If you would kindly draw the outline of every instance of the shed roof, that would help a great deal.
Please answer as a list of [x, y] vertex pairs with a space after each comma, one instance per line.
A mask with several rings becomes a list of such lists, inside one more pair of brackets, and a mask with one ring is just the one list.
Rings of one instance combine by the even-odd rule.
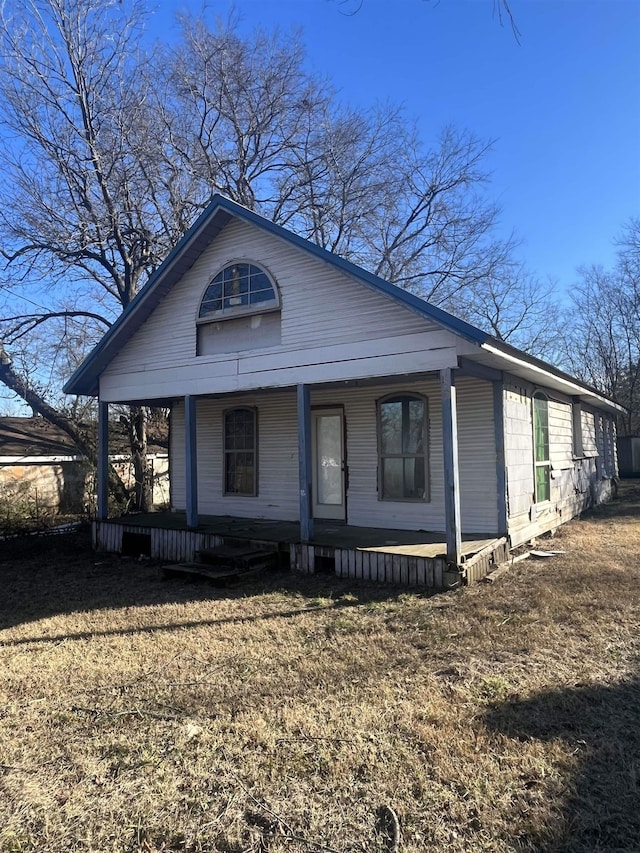
[[13, 417], [2, 417], [0, 421], [0, 457], [72, 457], [78, 455], [78, 451], [71, 439], [65, 432], [41, 418]]
[[[81, 454], [71, 438], [63, 430], [40, 417], [0, 417], [0, 459], [16, 462], [26, 459], [34, 460], [38, 458], [45, 460], [73, 460], [81, 458]], [[126, 428], [117, 422], [110, 426], [110, 436], [111, 452], [118, 454], [129, 454], [130, 449]], [[150, 454], [167, 454], [167, 437], [158, 436], [149, 439], [148, 450]], [[96, 422], [87, 425], [88, 429], [97, 432]]]

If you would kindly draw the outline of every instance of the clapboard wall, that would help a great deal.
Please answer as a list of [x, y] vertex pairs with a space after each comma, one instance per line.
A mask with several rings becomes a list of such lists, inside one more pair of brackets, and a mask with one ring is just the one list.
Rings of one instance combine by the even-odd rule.
[[[473, 346], [419, 314], [272, 234], [243, 222], [232, 220], [110, 362], [100, 378], [100, 395], [103, 402], [162, 399], [185, 395], [240, 391], [266, 387], [283, 387], [300, 382], [316, 382], [406, 373], [408, 362], [416, 372], [457, 365], [457, 355], [473, 351]], [[255, 337], [250, 324], [244, 324], [229, 340], [229, 351], [205, 355], [197, 355], [197, 317], [202, 297], [213, 276], [234, 261], [251, 261], [263, 267], [274, 279], [280, 294], [279, 335], [271, 327], [267, 340], [278, 338], [279, 343], [264, 347], [265, 336], [260, 332], [260, 315], [255, 315]]]
[[[312, 407], [343, 407], [346, 427], [346, 445], [349, 487], [347, 497], [347, 522], [353, 525], [416, 530], [445, 531], [441, 401], [439, 382], [436, 376], [419, 381], [351, 388], [339, 387], [311, 391]], [[197, 408], [198, 496], [199, 511], [205, 514], [288, 520], [299, 518], [299, 501], [296, 396], [291, 391], [198, 400]], [[493, 390], [490, 382], [461, 377], [457, 382], [462, 532], [494, 535], [498, 532], [496, 458], [493, 413]], [[378, 500], [377, 481], [378, 452], [377, 433], [377, 401], [389, 393], [419, 393], [427, 398], [429, 421], [429, 502], [398, 502]], [[224, 495], [222, 477], [223, 466], [222, 423], [224, 410], [237, 405], [252, 406], [257, 409], [259, 457], [258, 463], [259, 493], [255, 497]], [[185, 508], [184, 406], [179, 400], [172, 409], [171, 447], [172, 502], [175, 509]]]
[[[546, 388], [535, 387], [519, 379], [506, 377], [504, 389], [505, 461], [507, 472], [508, 527], [511, 544], [515, 546], [545, 532], [549, 531], [578, 514], [588, 507], [608, 498], [611, 493], [612, 479], [617, 476], [617, 463], [615, 451], [615, 423], [611, 417], [597, 410], [581, 408], [580, 416], [577, 420], [581, 426], [581, 442], [576, 442], [573, 411], [574, 401]], [[541, 504], [535, 504], [534, 480], [532, 398], [535, 391], [542, 391], [548, 396], [549, 438], [549, 451], [551, 467], [550, 500]]]

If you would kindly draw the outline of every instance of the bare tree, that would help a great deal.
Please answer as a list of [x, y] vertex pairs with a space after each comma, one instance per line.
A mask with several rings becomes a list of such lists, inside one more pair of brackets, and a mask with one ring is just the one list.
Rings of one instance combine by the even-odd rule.
[[527, 270], [523, 263], [514, 259], [514, 247], [510, 246], [504, 259], [485, 277], [477, 281], [457, 295], [457, 310], [453, 311], [475, 325], [488, 331], [497, 338], [552, 362], [562, 359], [564, 353], [560, 343], [563, 325], [564, 313], [557, 295], [557, 287], [552, 281], [545, 283]]
[[574, 373], [626, 407], [627, 411], [621, 418], [622, 434], [635, 434], [640, 428], [640, 280], [634, 258], [637, 259], [637, 246], [622, 247], [615, 269], [609, 272], [598, 266], [584, 267], [579, 271], [581, 279], [572, 295], [573, 308], [565, 342], [566, 347], [565, 358]]
[[[517, 25], [516, 19], [511, 7], [510, 0], [492, 0], [493, 6], [493, 13], [502, 27], [506, 21], [515, 39], [519, 44], [521, 34]], [[365, 0], [337, 0], [337, 5], [341, 13], [348, 16], [352, 16], [358, 13], [363, 7]], [[438, 5], [441, 0], [433, 0], [434, 5]]]
[[[64, 321], [63, 341], [70, 345], [82, 329], [81, 355], [85, 353], [130, 301], [191, 215], [166, 204], [165, 180], [153, 135], [144, 133], [152, 124], [152, 107], [139, 84], [139, 34], [144, 12], [137, 2], [124, 4], [113, 0], [28, 0], [20, 4], [5, 4], [2, 9], [2, 58], [0, 66], [0, 92], [4, 138], [1, 185], [4, 199], [0, 217], [5, 265], [4, 288], [33, 287], [47, 281], [49, 305], [43, 310], [4, 318], [1, 335], [5, 347], [15, 345], [37, 329]], [[143, 412], [134, 412], [133, 456], [138, 486], [137, 505], [144, 509], [150, 496], [143, 489], [146, 439]], [[50, 420], [52, 415], [43, 390], [28, 382], [12, 386], [23, 399], [28, 389], [31, 407]], [[74, 438], [80, 447], [84, 437], [77, 431]]]
[[[143, 50], [145, 8], [139, 0], [7, 0], [1, 7], [0, 106], [2, 141], [0, 254], [4, 261], [0, 282], [6, 308], [0, 326], [3, 362], [0, 379], [40, 414], [56, 423], [63, 417], [79, 448], [89, 441], [77, 422], [81, 407], [63, 404], [51, 390], [52, 364], [71, 369], [128, 305], [144, 282], [217, 191], [418, 294], [464, 314], [486, 280], [500, 299], [500, 276], [512, 247], [492, 237], [497, 210], [485, 198], [487, 144], [449, 127], [431, 148], [426, 148], [400, 110], [388, 104], [364, 112], [341, 104], [326, 81], [307, 74], [300, 38], [260, 32], [242, 39], [233, 20], [210, 27], [203, 18], [182, 17], [182, 38], [176, 45]], [[131, 436], [137, 484], [137, 506], [144, 508], [149, 498], [144, 474], [146, 435], [144, 411], [131, 412]], [[31, 374], [20, 367], [20, 350], [35, 353], [35, 340], [47, 355]], [[32, 301], [27, 312], [15, 309], [15, 293]], [[491, 319], [498, 332], [506, 315], [504, 310]]]

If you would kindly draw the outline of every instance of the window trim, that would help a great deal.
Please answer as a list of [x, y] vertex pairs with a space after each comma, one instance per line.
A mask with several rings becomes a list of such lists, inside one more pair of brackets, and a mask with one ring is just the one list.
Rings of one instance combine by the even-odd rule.
[[[280, 311], [281, 307], [281, 301], [279, 289], [274, 278], [264, 266], [252, 260], [244, 258], [229, 261], [219, 268], [214, 275], [210, 277], [203, 291], [197, 307], [196, 324], [200, 325], [221, 322], [237, 318]], [[275, 301], [263, 306], [259, 304], [253, 304], [235, 306], [229, 309], [223, 308], [219, 311], [210, 313], [205, 316], [200, 316], [204, 300], [210, 287], [218, 276], [224, 273], [227, 269], [243, 264], [256, 269], [266, 276], [273, 290]]]
[[[549, 420], [549, 397], [545, 392], [538, 390], [533, 393], [532, 398], [532, 438], [534, 486], [534, 503], [537, 505], [547, 504], [551, 502], [551, 454]], [[546, 410], [547, 458], [543, 460], [537, 460], [536, 427], [536, 400], [544, 401], [546, 405]], [[547, 469], [548, 497], [540, 500], [538, 496], [538, 482], [537, 475], [538, 469], [544, 467]]]
[[[258, 409], [253, 406], [239, 405], [225, 409], [222, 414], [222, 490], [223, 496], [236, 497], [242, 498], [258, 496], [258, 460], [259, 456], [258, 451], [259, 447], [258, 440]], [[240, 452], [244, 453], [253, 452], [253, 490], [249, 492], [227, 491], [227, 462], [228, 456]], [[249, 451], [245, 449], [239, 451], [232, 449], [227, 449], [226, 438], [227, 416], [239, 411], [246, 411], [252, 413], [253, 423], [253, 450]]]
[[[429, 423], [429, 402], [427, 396], [411, 391], [401, 391], [384, 396], [376, 401], [376, 423], [378, 460], [377, 477], [377, 492], [379, 501], [398, 503], [427, 503], [431, 501], [430, 488], [430, 473], [429, 456], [430, 446]], [[400, 400], [423, 402], [424, 409], [423, 424], [424, 434], [424, 445], [422, 453], [411, 454], [407, 453], [393, 454], [383, 454], [382, 445], [382, 423], [381, 418], [382, 406], [387, 403]], [[385, 497], [384, 492], [384, 459], [413, 459], [422, 458], [424, 462], [424, 472], [425, 480], [423, 497]], [[405, 427], [403, 414], [402, 431]]]

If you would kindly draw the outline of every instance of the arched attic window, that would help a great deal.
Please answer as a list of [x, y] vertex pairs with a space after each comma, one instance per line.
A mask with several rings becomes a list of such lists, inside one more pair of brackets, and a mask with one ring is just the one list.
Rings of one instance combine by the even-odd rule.
[[255, 314], [278, 309], [280, 305], [278, 290], [271, 278], [261, 267], [249, 262], [233, 262], [217, 273], [209, 284], [202, 299], [198, 316], [199, 321], [217, 321], [244, 315]]

